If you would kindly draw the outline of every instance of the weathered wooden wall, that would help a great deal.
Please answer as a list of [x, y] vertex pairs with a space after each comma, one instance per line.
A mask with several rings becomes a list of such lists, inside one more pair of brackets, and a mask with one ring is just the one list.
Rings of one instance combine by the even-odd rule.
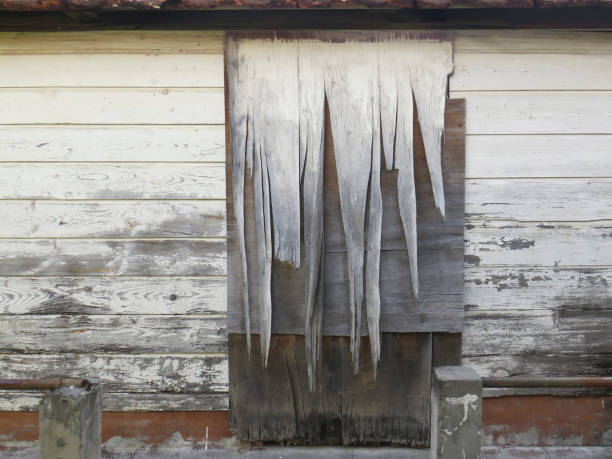
[[481, 375], [612, 375], [612, 81], [609, 77], [612, 66], [612, 34], [605, 32], [481, 31], [457, 33], [455, 47], [455, 71], [450, 80], [450, 97], [466, 97], [466, 200], [465, 327], [463, 337], [464, 362], [475, 367]]
[[[99, 377], [107, 383], [107, 410], [198, 410], [227, 407], [225, 247], [225, 204], [222, 33], [164, 32], [8, 33], [0, 37], [0, 332], [0, 373], [6, 377], [32, 377], [61, 373]], [[612, 89], [612, 34], [605, 32], [502, 31], [456, 32], [454, 73], [450, 80], [451, 98], [466, 98], [466, 240], [464, 361], [484, 375], [541, 374], [612, 374]], [[0, 410], [35, 409], [37, 394], [0, 393]]]
[[[0, 288], [0, 376], [12, 378], [41, 377], [62, 374], [98, 378], [105, 384], [104, 408], [108, 410], [226, 410], [228, 382], [226, 320], [225, 131], [223, 53], [223, 32], [82, 32], [73, 33], [0, 33]], [[1, 392], [0, 410], [35, 409], [38, 395]]]

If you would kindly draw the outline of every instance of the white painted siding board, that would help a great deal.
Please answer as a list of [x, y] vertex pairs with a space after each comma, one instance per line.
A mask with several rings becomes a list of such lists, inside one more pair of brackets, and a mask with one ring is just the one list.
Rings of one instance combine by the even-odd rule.
[[591, 177], [612, 176], [612, 135], [515, 135], [507, 136], [485, 135], [466, 136], [466, 178], [513, 178], [536, 177]]
[[[150, 393], [104, 392], [102, 396], [102, 403], [103, 411], [147, 412], [156, 411], [210, 411], [229, 410], [229, 395], [224, 393], [208, 394], [184, 394]], [[0, 411], [38, 411], [38, 406], [45, 393], [35, 392], [0, 391]]]
[[180, 54], [123, 54], [107, 55], [85, 54], [63, 55], [0, 55], [0, 88], [15, 87], [141, 87], [214, 87], [223, 88], [224, 81], [223, 54], [202, 54], [198, 55]]
[[187, 126], [179, 125], [150, 126], [146, 125], [134, 126], [59, 125], [45, 126], [0, 126], [0, 161], [23, 161], [136, 162], [225, 162], [225, 126], [221, 125]]
[[574, 179], [561, 178], [557, 179], [466, 179], [466, 195], [465, 212], [468, 217], [482, 219], [513, 220], [539, 222], [573, 222], [597, 220], [609, 220], [612, 216], [612, 178]]
[[556, 31], [534, 30], [460, 30], [455, 32], [455, 53], [464, 53], [469, 52], [478, 53], [482, 52], [487, 53], [495, 52], [504, 53], [523, 53], [527, 54], [548, 52], [558, 54], [565, 54], [578, 52], [582, 53], [612, 53], [612, 32], [606, 31]]
[[97, 277], [1, 277], [0, 282], [0, 314], [113, 314], [162, 315], [223, 314], [227, 312], [226, 297], [226, 281], [224, 277], [157, 277], [153, 279], [145, 277]]
[[224, 97], [223, 88], [143, 88], [139, 89], [123, 88], [38, 88], [32, 89], [16, 88], [0, 89], [0, 124], [195, 124], [223, 124], [225, 119]]
[[86, 200], [105, 199], [126, 199], [130, 200], [151, 199], [210, 199], [221, 200], [225, 199], [225, 168], [223, 164], [191, 163], [158, 164], [128, 163], [106, 163], [102, 164], [82, 163], [0, 163], [0, 199], [82, 199]]
[[160, 53], [178, 54], [187, 53], [222, 54], [224, 45], [223, 41], [224, 31], [169, 31], [119, 31], [21, 32], [0, 32], [0, 54], [7, 54], [18, 55], [22, 54], [95, 53], [116, 53], [120, 54], [131, 53], [137, 54]]
[[449, 95], [454, 98], [466, 98], [466, 135], [480, 134], [612, 134], [612, 91], [491, 91], [475, 92], [453, 91]]
[[4, 216], [0, 223], [0, 238], [142, 238], [225, 237], [226, 232], [225, 211], [225, 200], [163, 201], [54, 201], [5, 200], [0, 202], [0, 210]]
[[224, 239], [172, 239], [158, 240], [154, 239], [136, 240], [54, 239], [24, 239], [0, 240], [0, 251], [2, 258], [0, 265], [0, 276], [130, 276], [221, 276], [226, 274], [226, 244]]
[[612, 71], [612, 49], [610, 54], [513, 54], [489, 53], [485, 54], [455, 53], [454, 73], [449, 82], [449, 89], [453, 91], [514, 90], [540, 91], [563, 90], [612, 90], [612, 82], [609, 76]]
[[465, 231], [465, 249], [466, 261], [470, 265], [523, 266], [603, 266], [612, 265], [612, 220], [592, 223], [553, 223], [482, 221], [475, 221], [468, 224]]
[[4, 315], [0, 320], [0, 352], [37, 353], [45, 352], [54, 353], [85, 353], [124, 352], [136, 354], [141, 353], [180, 353], [203, 352], [212, 353], [227, 352], [226, 316], [162, 315]]
[[103, 383], [105, 393], [120, 392], [146, 393], [157, 392], [180, 393], [203, 393], [228, 392], [228, 370], [226, 354], [194, 353], [185, 354], [76, 354], [64, 353], [18, 354], [12, 353], [0, 355], [0, 373], [5, 378], [35, 378], [56, 377], [60, 375], [98, 379]]

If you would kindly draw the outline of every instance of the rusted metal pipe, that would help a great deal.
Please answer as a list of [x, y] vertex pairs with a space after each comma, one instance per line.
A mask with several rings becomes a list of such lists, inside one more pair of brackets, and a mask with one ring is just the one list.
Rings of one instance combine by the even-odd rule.
[[483, 387], [492, 388], [492, 387], [501, 388], [586, 388], [590, 387], [607, 388], [612, 388], [612, 377], [510, 377], [500, 378], [486, 377], [482, 379]]
[[87, 379], [75, 378], [49, 378], [45, 379], [0, 379], [0, 390], [52, 390], [61, 387], [78, 387], [89, 390], [90, 384]]

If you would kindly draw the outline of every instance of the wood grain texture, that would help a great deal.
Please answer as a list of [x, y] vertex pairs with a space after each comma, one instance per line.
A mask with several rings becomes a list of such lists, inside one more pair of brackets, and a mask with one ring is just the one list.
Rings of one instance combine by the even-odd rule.
[[465, 257], [468, 266], [481, 265], [514, 266], [548, 266], [552, 267], [575, 266], [605, 266], [611, 264], [612, 242], [612, 221], [580, 222], [524, 222], [481, 220], [471, 220], [466, 224], [465, 239]]
[[[104, 411], [125, 412], [192, 411], [226, 411], [229, 407], [229, 396], [223, 393], [215, 394], [196, 394], [140, 393], [118, 392], [105, 392], [102, 397], [102, 406]], [[45, 393], [31, 392], [23, 392], [1, 391], [0, 396], [0, 411], [38, 411], [38, 406]]]
[[225, 173], [223, 164], [163, 164], [115, 163], [109, 164], [73, 163], [41, 164], [0, 163], [0, 199], [144, 199], [225, 199]]
[[612, 34], [607, 31], [571, 31], [549, 30], [497, 30], [493, 33], [489, 30], [457, 30], [455, 34], [455, 48], [457, 53], [492, 53], [551, 53], [558, 54], [577, 53], [581, 54], [592, 53], [603, 53], [608, 54], [612, 52]]
[[3, 255], [3, 260], [0, 266], [0, 276], [175, 276], [191, 276], [226, 275], [226, 252], [225, 239], [176, 240], [125, 240], [25, 239], [18, 240], [0, 240], [0, 251]]
[[473, 54], [457, 52], [454, 57], [455, 71], [449, 82], [450, 91], [502, 91], [539, 90], [543, 91], [562, 90], [612, 90], [612, 84], [607, 76], [612, 69], [611, 54], [584, 54], [579, 50], [577, 54], [505, 54], [497, 52]]
[[125, 54], [103, 55], [94, 54], [46, 55], [0, 55], [0, 88], [41, 87], [124, 87], [223, 87], [223, 54], [193, 54]]
[[162, 126], [124, 126], [120, 125], [106, 126], [89, 125], [85, 126], [65, 125], [56, 125], [44, 126], [29, 125], [25, 126], [0, 126], [0, 161], [36, 161], [143, 162], [223, 162], [225, 155], [225, 127], [221, 125], [187, 126], [182, 125]]
[[[219, 88], [145, 88], [137, 89], [115, 88], [24, 88], [8, 89], [0, 89], [0, 97], [3, 101], [0, 111], [0, 124], [224, 124], [224, 107], [223, 90]], [[71, 107], [70, 111], [64, 108]]]
[[507, 136], [485, 135], [466, 136], [466, 178], [511, 178], [544, 177], [548, 178], [569, 177], [595, 177], [608, 176], [612, 168], [612, 135], [515, 135]]
[[[445, 182], [447, 218], [442, 222], [433, 200], [422, 144], [415, 135], [415, 163], [417, 187], [419, 242], [420, 298], [414, 301], [409, 281], [409, 264], [400, 217], [396, 202], [397, 173], [383, 171], [381, 179], [386, 205], [383, 211], [381, 269], [381, 331], [398, 332], [407, 331], [459, 331], [461, 327], [461, 302], [463, 270], [463, 108], [462, 101], [449, 100], [447, 104], [446, 133], [444, 138], [443, 167]], [[325, 266], [326, 292], [323, 333], [327, 335], [348, 335], [348, 297], [344, 239], [339, 209], [338, 190], [335, 186], [334, 169], [330, 163], [324, 179], [325, 186], [326, 258]], [[304, 315], [300, 305], [303, 300], [304, 271], [277, 265], [273, 267], [273, 298], [285, 298], [284, 306], [273, 308], [272, 333], [303, 333]], [[235, 229], [231, 204], [228, 199], [228, 273], [228, 331], [243, 332], [241, 285], [237, 242], [233, 236]], [[253, 247], [254, 220], [247, 215], [245, 232], [247, 247]], [[251, 329], [258, 331], [256, 302], [252, 302]], [[256, 279], [252, 279], [249, 298], [256, 298]], [[248, 265], [253, 269], [255, 261], [251, 254]], [[327, 154], [326, 161], [331, 162], [334, 155]], [[366, 333], [365, 325], [361, 330]]]
[[226, 313], [226, 281], [224, 277], [196, 277], [188, 278], [172, 276], [167, 278], [127, 277], [0, 277], [0, 314], [58, 314], [62, 315], [111, 314], [161, 315], [222, 314]]
[[465, 214], [470, 218], [536, 222], [575, 222], [599, 220], [609, 220], [612, 201], [612, 178], [594, 178], [590, 179], [572, 178], [526, 179], [468, 179], [465, 184], [466, 189]]
[[228, 393], [228, 376], [227, 355], [223, 354], [125, 354], [54, 354], [50, 353], [36, 354], [12, 354], [0, 354], [0, 372], [7, 378], [41, 378], [68, 375], [76, 377], [93, 378], [100, 380], [105, 388], [105, 393], [119, 392], [142, 393]]
[[[243, 440], [286, 441], [294, 443], [360, 445], [372, 443], [385, 444], [406, 444], [423, 447], [429, 443], [429, 391], [431, 364], [431, 335], [427, 333], [419, 334], [402, 334], [382, 333], [381, 354], [376, 383], [372, 370], [368, 339], [361, 338], [360, 373], [354, 377], [349, 337], [323, 337], [322, 359], [314, 392], [309, 392], [303, 336], [272, 335], [268, 368], [264, 370], [260, 364], [258, 345], [253, 346], [254, 354], [249, 361], [246, 352], [246, 341], [243, 335], [230, 334], [230, 382], [232, 402], [230, 409], [231, 421], [237, 435]], [[398, 374], [404, 383], [398, 386]]]
[[612, 134], [612, 92], [606, 91], [494, 91], [471, 92], [459, 91], [451, 91], [449, 97], [466, 99], [466, 135], [479, 134]]
[[224, 31], [178, 31], [174, 30], [158, 31], [134, 31], [124, 30], [94, 31], [88, 30], [63, 32], [59, 31], [47, 32], [0, 32], [0, 54], [73, 54], [96, 53], [123, 54], [127, 53], [142, 54], [148, 53], [165, 54], [185, 53], [190, 54], [200, 53], [205, 54], [223, 54], [223, 45]]
[[5, 353], [109, 353], [113, 352], [142, 353], [182, 353], [203, 352], [214, 353], [227, 351], [226, 322], [225, 315], [218, 316], [146, 315], [36, 315], [0, 316], [0, 352]]
[[5, 217], [0, 224], [0, 238], [146, 238], [225, 237], [225, 201], [107, 201], [41, 201], [5, 200], [0, 203]]

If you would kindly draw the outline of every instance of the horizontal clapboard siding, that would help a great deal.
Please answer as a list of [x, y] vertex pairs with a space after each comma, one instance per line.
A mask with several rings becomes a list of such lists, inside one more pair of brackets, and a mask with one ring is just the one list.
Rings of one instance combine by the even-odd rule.
[[612, 336], [609, 330], [612, 319], [612, 212], [612, 88], [607, 76], [612, 65], [612, 33], [603, 32], [506, 31], [461, 31], [456, 34], [455, 71], [450, 80], [450, 96], [466, 98], [466, 241], [464, 361], [483, 375], [503, 376], [518, 375], [612, 375]]
[[[64, 32], [58, 33], [0, 33], [0, 208], [4, 217], [0, 225], [0, 372], [6, 378], [36, 378], [62, 375], [100, 379], [105, 386], [104, 409], [118, 411], [185, 410], [223, 410], [228, 408], [225, 206], [225, 118], [222, 32]], [[0, 393], [0, 410], [35, 410], [41, 394]]]

